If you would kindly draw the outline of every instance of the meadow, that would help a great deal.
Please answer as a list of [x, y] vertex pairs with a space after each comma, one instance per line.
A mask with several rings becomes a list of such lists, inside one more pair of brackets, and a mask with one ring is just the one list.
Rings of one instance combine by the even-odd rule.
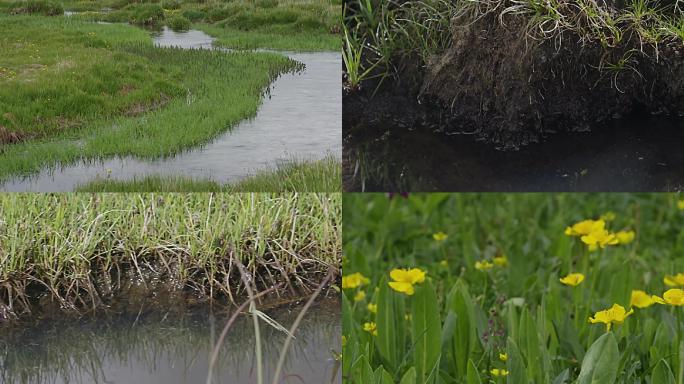
[[86, 20], [134, 24], [157, 30], [165, 25], [176, 31], [183, 31], [193, 28], [203, 30], [217, 38], [217, 45], [237, 49], [252, 49], [261, 48], [294, 51], [337, 51], [340, 46], [340, 30], [341, 0], [269, 0], [249, 1], [245, 0], [225, 1], [212, 0], [206, 1], [181, 1], [177, 0], [147, 1], [120, 0], [74, 1], [30, 0], [32, 1], [0, 1], [0, 10], [17, 13], [61, 14], [60, 10], [76, 12], [73, 17]]
[[349, 194], [344, 196], [343, 319], [343, 381], [350, 383], [601, 383], [684, 383], [684, 290], [684, 200], [674, 194], [432, 194]]
[[[143, 305], [164, 312], [173, 304], [198, 305], [218, 299], [225, 304], [234, 304], [253, 294], [251, 290], [269, 292], [271, 299], [308, 294], [339, 268], [341, 245], [341, 198], [339, 194], [86, 194], [79, 194], [4, 194], [0, 196], [0, 310], [0, 322], [68, 314], [82, 315]], [[244, 274], [249, 274], [251, 280], [243, 280]], [[244, 281], [250, 281], [250, 287], [246, 287]]]
[[0, 121], [0, 132], [4, 140], [0, 156], [0, 181], [13, 176], [30, 174], [43, 168], [72, 163], [78, 160], [130, 155], [146, 158], [170, 156], [183, 150], [207, 142], [244, 119], [255, 115], [269, 84], [282, 73], [301, 69], [301, 64], [281, 55], [271, 53], [203, 51], [153, 47], [149, 36], [142, 30], [122, 25], [102, 25], [61, 17], [23, 16], [0, 16], [1, 45], [12, 54], [0, 56], [0, 107], [3, 111]]
[[330, 155], [322, 160], [312, 161], [289, 161], [269, 170], [260, 170], [254, 175], [234, 183], [224, 184], [211, 180], [195, 179], [187, 177], [148, 176], [143, 178], [124, 181], [111, 179], [97, 179], [77, 188], [81, 192], [225, 192], [231, 193], [248, 192], [341, 192], [341, 162]]

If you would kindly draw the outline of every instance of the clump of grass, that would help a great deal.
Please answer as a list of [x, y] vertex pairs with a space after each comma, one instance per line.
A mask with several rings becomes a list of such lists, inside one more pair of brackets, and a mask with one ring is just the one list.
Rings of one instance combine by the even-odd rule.
[[165, 17], [164, 9], [159, 4], [143, 4], [139, 5], [131, 5], [123, 9], [130, 12], [128, 20], [132, 24], [148, 26], [155, 26], [163, 24]]
[[191, 22], [190, 20], [183, 16], [174, 16], [167, 21], [167, 24], [172, 30], [177, 31], [185, 31], [189, 30], [191, 26]]
[[173, 284], [180, 292], [187, 291], [207, 300], [221, 295], [231, 300], [241, 295], [242, 286], [234, 264], [238, 259], [244, 265], [256, 286], [264, 288], [285, 280], [284, 290], [292, 288], [307, 290], [331, 268], [336, 268], [340, 255], [341, 200], [339, 194], [111, 194], [86, 195], [9, 194], [0, 196], [0, 249], [9, 250], [0, 260], [0, 306], [1, 318], [30, 313], [38, 297], [46, 295], [62, 309], [76, 311], [95, 309], [112, 299], [130, 278], [145, 281], [155, 276]]
[[[343, 375], [349, 383], [366, 383], [374, 377], [386, 377], [385, 382], [438, 383], [442, 377], [454, 382], [528, 383], [543, 384], [555, 382], [600, 383], [675, 382], [674, 377], [684, 377], [683, 341], [684, 317], [681, 296], [684, 237], [680, 228], [684, 223], [684, 200], [673, 194], [412, 194], [406, 197], [381, 195], [349, 194], [344, 196], [343, 327]], [[629, 315], [621, 315], [619, 307], [601, 317], [601, 311], [618, 305]], [[669, 302], [659, 297], [669, 290]]]
[[29, 0], [27, 1], [23, 1], [15, 2], [9, 6], [11, 13], [18, 14], [38, 14], [48, 16], [56, 16], [64, 14], [64, 10], [61, 4], [50, 0]]
[[239, 192], [341, 192], [341, 161], [329, 156], [322, 160], [316, 161], [292, 161], [281, 164], [274, 170], [261, 170], [255, 175], [233, 184], [223, 185], [211, 180], [198, 180], [190, 178], [178, 177], [149, 176], [139, 180], [121, 181], [106, 179], [93, 181], [76, 189], [82, 192], [151, 192], [155, 191], [166, 192], [206, 192], [210, 191]]

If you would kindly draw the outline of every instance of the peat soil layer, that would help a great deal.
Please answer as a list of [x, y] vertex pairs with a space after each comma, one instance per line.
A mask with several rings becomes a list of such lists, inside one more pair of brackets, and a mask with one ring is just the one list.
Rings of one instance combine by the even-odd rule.
[[[212, 349], [231, 313], [203, 307], [179, 313], [166, 310], [145, 311], [75, 320], [56, 319], [0, 334], [0, 381], [7, 384], [22, 383], [156, 383], [163, 384], [202, 383], [206, 381]], [[337, 293], [329, 293], [329, 297], [319, 299], [310, 307], [296, 331], [284, 364], [285, 383], [341, 383], [341, 370], [333, 355], [341, 350], [340, 340], [341, 326], [340, 302]], [[227, 335], [213, 374], [214, 383], [250, 384], [256, 381], [254, 362], [254, 329], [251, 315], [240, 316]], [[286, 334], [261, 321], [260, 329], [265, 368], [264, 375], [270, 382]], [[261, 310], [288, 330], [303, 307], [300, 302]]]
[[[57, 168], [46, 168], [36, 175], [10, 179], [0, 187], [4, 191], [70, 191], [95, 179], [133, 180], [152, 175], [165, 176], [183, 176], [195, 178], [207, 178], [220, 183], [235, 182], [252, 175], [258, 170], [271, 168], [277, 164], [293, 160], [320, 160], [327, 156], [341, 157], [341, 102], [339, 71], [341, 64], [340, 54], [333, 52], [317, 52], [309, 53], [279, 52], [305, 65], [303, 72], [283, 74], [271, 86], [257, 113], [255, 118], [243, 121], [229, 131], [199, 148], [189, 150], [172, 157], [150, 160], [144, 160], [134, 157], [119, 157], [102, 161], [81, 162]], [[153, 33], [155, 45], [163, 47], [173, 46], [190, 49], [211, 48], [214, 38], [200, 31], [175, 32], [165, 27], [161, 32]]]
[[684, 189], [684, 134], [682, 118], [638, 112], [592, 125], [590, 130], [579, 132], [545, 130], [540, 135], [528, 136], [523, 145], [513, 148], [500, 146], [456, 123], [451, 116], [435, 107], [417, 103], [415, 99], [400, 91], [392, 92], [385, 90], [370, 98], [370, 92], [344, 97], [343, 133], [344, 137], [343, 175], [345, 191], [679, 191]]

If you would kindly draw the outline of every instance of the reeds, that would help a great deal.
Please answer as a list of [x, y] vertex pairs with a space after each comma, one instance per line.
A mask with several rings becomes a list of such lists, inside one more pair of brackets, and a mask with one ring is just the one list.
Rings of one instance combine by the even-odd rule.
[[[252, 276], [256, 287], [267, 288], [282, 281], [283, 287], [279, 294], [295, 289], [307, 291], [318, 284], [330, 268], [337, 268], [340, 255], [340, 196], [336, 194], [199, 194], [191, 195], [169, 194], [129, 194], [67, 195], [22, 194], [0, 196], [0, 307], [8, 314], [29, 314], [35, 307], [39, 297], [59, 305], [63, 310], [80, 312], [96, 310], [104, 303], [109, 302], [128, 287], [126, 277], [147, 290], [169, 289], [192, 294], [202, 300], [223, 297], [232, 302], [245, 294], [234, 263], [240, 260]], [[164, 281], [165, 287], [149, 281]]]

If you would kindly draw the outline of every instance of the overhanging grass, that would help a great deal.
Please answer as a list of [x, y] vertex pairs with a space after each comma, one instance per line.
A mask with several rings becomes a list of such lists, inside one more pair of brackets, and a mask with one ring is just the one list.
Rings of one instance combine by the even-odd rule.
[[[183, 95], [167, 101], [164, 107], [134, 116], [115, 116], [94, 121], [76, 131], [63, 132], [47, 140], [35, 140], [4, 146], [0, 155], [0, 181], [16, 175], [25, 175], [36, 172], [43, 168], [66, 164], [82, 159], [92, 159], [110, 157], [116, 155], [131, 155], [147, 158], [173, 155], [186, 148], [204, 143], [228, 129], [241, 120], [255, 115], [267, 85], [281, 73], [299, 68], [300, 64], [283, 56], [269, 53], [237, 52], [228, 53], [215, 51], [156, 48], [147, 43], [128, 43], [128, 39], [120, 38], [111, 50], [136, 57], [173, 75]], [[62, 26], [67, 25], [94, 30], [100, 26], [83, 22], [41, 18], [41, 25], [55, 35], [62, 33]], [[136, 31], [131, 27], [115, 26], [119, 28], [126, 28]], [[28, 42], [32, 36], [26, 36]]]
[[300, 33], [296, 34], [255, 31], [245, 31], [227, 26], [220, 26], [208, 24], [195, 24], [194, 28], [201, 30], [214, 37], [216, 46], [238, 49], [257, 49], [261, 48], [277, 50], [296, 51], [336, 51], [341, 47], [341, 43], [339, 35], [332, 34]]
[[291, 285], [306, 286], [324, 277], [327, 268], [336, 268], [340, 255], [341, 198], [339, 194], [235, 194], [0, 194], [0, 249], [6, 250], [0, 255], [0, 286], [7, 287], [0, 292], [0, 319], [27, 312], [39, 296], [46, 294], [63, 309], [78, 311], [99, 306], [127, 282], [110, 276], [125, 277], [124, 270], [130, 269], [136, 277], [144, 281], [148, 273], [163, 274], [162, 280], [193, 294], [209, 299], [218, 295], [234, 296], [241, 285], [234, 264], [239, 259], [246, 266], [259, 286], [270, 286], [284, 278]]
[[142, 179], [127, 181], [122, 181], [107, 179], [93, 181], [76, 189], [82, 192], [151, 192], [155, 191], [166, 192], [206, 192], [210, 191], [239, 192], [341, 192], [341, 163], [330, 155], [322, 160], [316, 161], [294, 161], [281, 164], [274, 170], [261, 170], [255, 175], [233, 184], [223, 185], [211, 180], [202, 180], [185, 177], [173, 177], [149, 176]]

